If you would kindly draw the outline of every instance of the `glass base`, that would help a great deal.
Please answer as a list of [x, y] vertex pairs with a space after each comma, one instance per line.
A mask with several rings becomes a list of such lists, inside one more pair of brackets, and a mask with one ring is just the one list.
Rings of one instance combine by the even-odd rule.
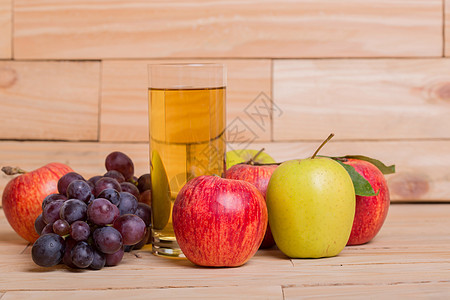
[[179, 247], [178, 243], [176, 242], [175, 238], [171, 237], [165, 238], [160, 236], [154, 232], [153, 231], [152, 244], [152, 253], [157, 256], [169, 258], [181, 258], [185, 259], [186, 258]]

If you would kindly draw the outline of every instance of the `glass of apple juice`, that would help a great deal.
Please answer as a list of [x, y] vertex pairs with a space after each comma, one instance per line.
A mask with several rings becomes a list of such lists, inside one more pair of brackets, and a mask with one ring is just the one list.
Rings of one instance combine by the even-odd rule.
[[148, 92], [149, 114], [150, 172], [151, 176], [152, 216], [152, 251], [155, 255], [167, 257], [184, 257], [176, 241], [172, 225], [172, 212], [173, 204], [181, 188], [192, 178], [203, 175], [217, 175], [222, 176], [225, 171], [225, 156], [226, 146], [224, 134], [226, 123], [226, 73], [225, 66], [218, 64], [154, 64], [148, 66], [149, 78]]

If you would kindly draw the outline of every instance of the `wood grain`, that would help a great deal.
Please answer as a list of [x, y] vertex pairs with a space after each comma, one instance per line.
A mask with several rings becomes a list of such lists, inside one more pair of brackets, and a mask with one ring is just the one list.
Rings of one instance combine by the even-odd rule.
[[260, 116], [254, 116], [256, 107], [264, 101], [270, 106], [270, 98], [265, 99], [263, 95], [271, 96], [271, 60], [206, 60], [146, 60], [116, 61], [107, 60], [102, 62], [102, 93], [100, 121], [100, 141], [140, 142], [148, 141], [148, 73], [147, 64], [184, 62], [222, 63], [226, 65], [228, 74], [227, 89], [227, 120], [230, 127], [236, 124], [243, 133], [239, 138], [250, 141], [255, 140], [268, 142], [271, 138], [271, 128], [270, 109], [259, 108]]
[[0, 139], [30, 139], [71, 140], [97, 140], [98, 130], [98, 119], [100, 66], [99, 62], [38, 62], [0, 61], [0, 99], [1, 103], [0, 118], [2, 122], [0, 129]]
[[284, 57], [397, 57], [442, 56], [442, 0], [404, 0], [400, 1], [376, 0], [361, 1], [349, 0], [338, 4], [332, 0], [308, 1], [263, 1], [249, 0], [237, 2], [217, 1], [135, 1], [131, 2], [98, 0], [94, 1], [54, 1], [16, 0], [14, 4], [15, 17], [14, 26], [14, 57], [22, 59], [78, 59], [123, 58], [200, 57]]
[[450, 57], [450, 0], [444, 0], [445, 13], [444, 16], [444, 40], [445, 38], [444, 45], [444, 55], [448, 57], [449, 55]]
[[[395, 284], [382, 286], [378, 285], [371, 286], [363, 285], [356, 285], [352, 284], [341, 286], [329, 286], [325, 287], [321, 286], [305, 287], [291, 287], [283, 288], [283, 295], [285, 300], [294, 299], [322, 298], [332, 296], [333, 299], [348, 299], [377, 298], [377, 299], [386, 297], [399, 299], [400, 298], [409, 299], [417, 297], [417, 293], [418, 283], [412, 284]], [[445, 299], [450, 293], [450, 285], [448, 282], [430, 283], [424, 282], [420, 284], [420, 292], [426, 299]]]
[[[385, 141], [346, 142], [332, 141], [323, 149], [320, 154], [335, 156], [350, 154], [361, 154], [377, 158], [388, 164], [395, 164], [397, 173], [387, 176], [392, 201], [450, 201], [450, 172], [448, 167], [450, 163], [450, 141]], [[87, 178], [105, 173], [104, 160], [107, 154], [115, 150], [127, 153], [135, 163], [135, 173], [139, 176], [149, 171], [149, 156], [147, 143], [83, 143], [61, 142], [0, 142], [0, 165], [20, 166], [26, 170], [32, 170], [44, 165], [49, 162], [54, 161], [65, 163]], [[264, 149], [279, 162], [294, 159], [310, 157], [320, 142], [294, 142], [292, 143], [255, 143], [248, 145], [246, 149]], [[3, 174], [0, 177], [0, 192], [4, 187], [11, 178]], [[240, 149], [240, 144], [229, 144], [228, 149]]]
[[450, 67], [450, 59], [416, 59], [394, 60], [387, 59], [363, 60], [275, 60], [274, 65], [274, 80], [273, 93], [275, 103], [283, 113], [280, 117], [274, 117], [274, 141], [297, 140], [319, 140], [325, 138], [331, 131], [336, 134], [336, 139], [349, 139], [372, 140], [450, 138], [450, 120], [448, 116], [450, 112], [450, 76], [447, 71]]
[[[364, 245], [347, 247], [336, 257], [320, 259], [289, 259], [276, 249], [261, 250], [244, 266], [236, 268], [205, 268], [197, 267], [185, 260], [169, 260], [153, 256], [148, 245], [141, 250], [126, 253], [121, 265], [97, 271], [70, 270], [61, 265], [50, 268], [42, 268], [33, 264], [30, 257], [30, 246], [20, 253], [0, 251], [0, 274], [9, 274], [0, 280], [0, 290], [5, 293], [2, 299], [34, 299], [60, 297], [71, 299], [78, 296], [86, 296], [90, 298], [107, 299], [139, 298], [144, 295], [149, 298], [197, 298], [226, 297], [230, 298], [251, 297], [281, 298], [281, 289], [285, 298], [290, 298], [315, 296], [354, 297], [360, 295], [387, 297], [391, 295], [408, 296], [408, 290], [416, 297], [442, 296], [450, 288], [450, 257], [447, 250], [450, 246], [450, 204], [395, 204], [390, 207], [388, 217], [381, 231], [373, 241]], [[14, 235], [11, 228], [5, 226], [5, 215], [0, 210], [0, 223], [1, 227], [0, 246], [12, 243], [4, 238]], [[27, 244], [22, 242], [23, 248]]]
[[258, 287], [232, 286], [230, 287], [200, 287], [143, 289], [97, 290], [53, 291], [14, 291], [5, 293], [3, 300], [24, 299], [35, 300], [44, 298], [57, 299], [75, 300], [83, 298], [100, 300], [123, 299], [218, 299], [228, 300], [229, 299], [260, 299], [263, 294], [265, 299], [283, 299], [282, 290], [281, 286], [264, 286]]
[[0, 59], [7, 59], [12, 57], [12, 9], [13, 3], [12, 5], [12, 0], [0, 0]]

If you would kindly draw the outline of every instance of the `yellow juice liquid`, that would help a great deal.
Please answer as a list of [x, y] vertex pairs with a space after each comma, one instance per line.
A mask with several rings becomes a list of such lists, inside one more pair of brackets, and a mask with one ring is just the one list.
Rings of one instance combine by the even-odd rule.
[[225, 87], [193, 89], [149, 89], [150, 158], [150, 164], [152, 187], [152, 237], [153, 253], [164, 256], [178, 257], [183, 256], [177, 245], [172, 225], [172, 210], [173, 204], [180, 190], [188, 180], [198, 176], [216, 174], [220, 176], [225, 172], [225, 154], [226, 148], [224, 134], [226, 124], [225, 115]]

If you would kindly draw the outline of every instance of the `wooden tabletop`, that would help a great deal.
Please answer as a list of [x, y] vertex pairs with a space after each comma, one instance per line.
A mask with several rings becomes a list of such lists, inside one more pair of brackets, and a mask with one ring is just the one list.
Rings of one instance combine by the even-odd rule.
[[320, 259], [289, 259], [276, 249], [260, 250], [246, 265], [236, 268], [210, 268], [196, 267], [188, 261], [160, 258], [152, 255], [149, 248], [127, 253], [119, 266], [106, 268], [99, 271], [85, 270], [72, 270], [62, 265], [44, 269], [34, 264], [31, 258], [31, 247], [14, 233], [1, 210], [0, 217], [0, 300], [21, 299], [144, 299], [185, 298], [194, 299], [203, 298], [226, 299], [234, 298], [251, 299], [286, 299], [311, 297], [356, 298], [371, 296], [380, 297], [401, 297], [450, 298], [450, 204], [392, 204], [385, 224], [377, 237], [367, 245], [347, 247], [336, 257]]

